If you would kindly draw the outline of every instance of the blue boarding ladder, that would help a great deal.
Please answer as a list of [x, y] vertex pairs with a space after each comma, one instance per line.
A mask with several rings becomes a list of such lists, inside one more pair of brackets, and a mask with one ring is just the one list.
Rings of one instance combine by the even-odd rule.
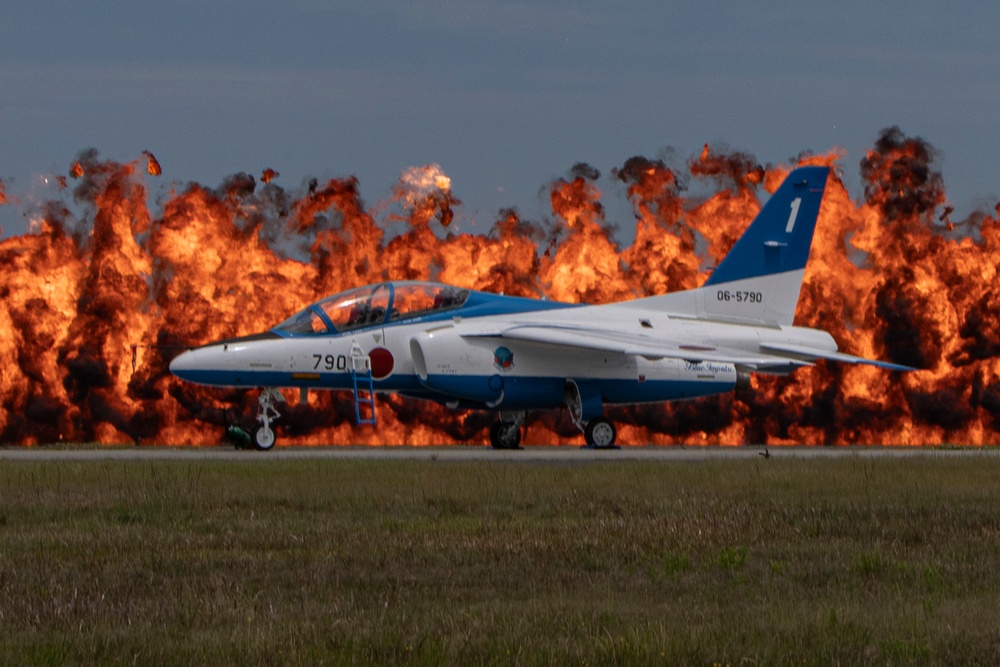
[[[356, 423], [360, 425], [365, 424], [376, 425], [376, 415], [374, 399], [374, 391], [370, 357], [365, 352], [357, 342], [353, 342], [351, 350], [351, 373], [356, 416]], [[362, 417], [362, 406], [367, 406], [368, 417]]]

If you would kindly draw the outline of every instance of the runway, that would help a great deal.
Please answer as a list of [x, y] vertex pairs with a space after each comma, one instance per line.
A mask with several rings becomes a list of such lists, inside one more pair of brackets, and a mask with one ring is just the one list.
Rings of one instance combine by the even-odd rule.
[[159, 447], [53, 448], [39, 446], [0, 448], [0, 461], [85, 461], [108, 460], [135, 461], [207, 461], [211, 460], [264, 462], [297, 459], [449, 461], [456, 462], [490, 462], [571, 463], [631, 461], [697, 462], [708, 460], [860, 458], [877, 459], [923, 457], [1000, 457], [1000, 448], [862, 447], [858, 446], [826, 447], [783, 446], [766, 448], [758, 446], [720, 447], [654, 447], [632, 446], [609, 450], [603, 450], [566, 446], [559, 447], [533, 446], [517, 450], [497, 450], [482, 446], [407, 447], [403, 446], [367, 447], [284, 447], [265, 452], [237, 450], [227, 447]]

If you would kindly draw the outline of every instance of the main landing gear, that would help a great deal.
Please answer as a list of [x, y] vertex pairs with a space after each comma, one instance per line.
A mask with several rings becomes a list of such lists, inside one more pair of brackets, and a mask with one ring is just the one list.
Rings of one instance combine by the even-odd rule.
[[276, 440], [276, 434], [270, 423], [281, 416], [274, 406], [274, 402], [285, 402], [285, 398], [277, 388], [266, 387], [261, 389], [258, 412], [256, 419], [260, 424], [252, 431], [251, 440], [254, 448], [258, 450], [269, 450], [274, 447]]
[[587, 422], [583, 429], [587, 446], [595, 448], [615, 448], [615, 444], [617, 433], [615, 426], [611, 421], [603, 417], [598, 417]]
[[491, 444], [494, 449], [520, 449], [521, 429], [525, 420], [525, 412], [521, 411], [519, 412], [500, 412], [500, 419], [491, 426], [490, 431], [490, 440]]
[[[565, 401], [572, 421], [583, 433], [588, 447], [603, 449], [616, 449], [617, 430], [613, 422], [603, 416], [603, 404], [599, 391], [595, 388], [586, 384], [582, 386], [573, 380], [566, 380]], [[521, 429], [525, 420], [525, 411], [501, 412], [500, 417], [490, 428], [490, 443], [494, 449], [519, 449], [521, 439]]]
[[579, 385], [575, 380], [567, 380], [565, 390], [565, 402], [573, 422], [584, 434], [587, 447], [607, 449], [615, 448], [617, 433], [614, 423], [602, 416], [603, 404], [600, 394], [595, 388]]

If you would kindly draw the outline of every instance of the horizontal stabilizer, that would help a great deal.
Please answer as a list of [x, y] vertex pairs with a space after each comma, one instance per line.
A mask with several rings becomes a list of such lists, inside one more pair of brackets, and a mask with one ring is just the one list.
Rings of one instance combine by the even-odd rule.
[[779, 355], [792, 355], [796, 358], [807, 360], [823, 359], [846, 363], [868, 365], [888, 370], [903, 371], [914, 371], [919, 369], [903, 365], [878, 360], [874, 360], [834, 351], [829, 351], [806, 346], [781, 344], [779, 345], [769, 344], [762, 346], [762, 350]]

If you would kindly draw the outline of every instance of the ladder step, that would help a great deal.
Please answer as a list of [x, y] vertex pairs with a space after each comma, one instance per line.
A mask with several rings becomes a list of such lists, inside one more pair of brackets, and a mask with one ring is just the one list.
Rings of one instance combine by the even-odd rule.
[[[376, 425], [376, 413], [374, 399], [374, 389], [370, 358], [356, 342], [352, 346], [351, 352], [352, 366], [350, 373], [352, 378], [353, 392], [355, 406], [356, 422], [359, 425], [365, 424]], [[369, 407], [370, 417], [362, 417], [362, 405]], [[359, 376], [361, 380], [361, 385], [359, 388]]]

